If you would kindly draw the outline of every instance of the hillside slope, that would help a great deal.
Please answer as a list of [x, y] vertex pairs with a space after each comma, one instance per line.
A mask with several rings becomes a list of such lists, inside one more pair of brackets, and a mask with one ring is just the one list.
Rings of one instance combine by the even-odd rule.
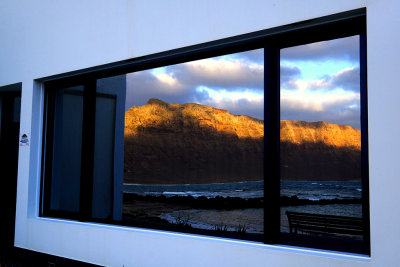
[[361, 177], [361, 138], [360, 131], [349, 126], [339, 125], [323, 122], [286, 121], [282, 120], [280, 124], [281, 138], [280, 148], [281, 172], [281, 177], [285, 179], [296, 180], [359, 180]]
[[[150, 99], [147, 104], [139, 107], [134, 106], [125, 113], [125, 171], [124, 182], [129, 183], [164, 184], [187, 183], [209, 183], [260, 180], [264, 177], [264, 164], [263, 160], [264, 150], [264, 126], [263, 121], [247, 116], [240, 116], [231, 114], [225, 110], [217, 109], [212, 107], [193, 103], [179, 104], [169, 104], [157, 99]], [[358, 155], [360, 146], [357, 142], [357, 130], [347, 126], [335, 125], [323, 122], [313, 123], [290, 121], [281, 121], [281, 161], [282, 177], [286, 179], [313, 179], [318, 180], [331, 179], [352, 180], [357, 179], [357, 168], [352, 168], [359, 163]], [[339, 166], [344, 173], [336, 171], [327, 175], [322, 172], [326, 169], [334, 171]], [[334, 166], [327, 168], [326, 164]], [[316, 167], [319, 171], [311, 170]]]

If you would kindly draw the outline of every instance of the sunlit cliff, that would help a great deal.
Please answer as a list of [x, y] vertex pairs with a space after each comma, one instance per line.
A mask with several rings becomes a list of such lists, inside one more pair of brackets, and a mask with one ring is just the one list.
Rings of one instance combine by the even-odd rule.
[[[162, 183], [166, 184], [181, 183], [207, 183], [241, 181], [262, 180], [264, 175], [264, 121], [246, 116], [240, 116], [231, 114], [227, 111], [204, 105], [191, 103], [181, 104], [169, 104], [157, 99], [150, 99], [147, 104], [139, 107], [134, 106], [125, 113], [125, 182], [132, 183]], [[359, 179], [360, 131], [347, 126], [343, 126], [322, 122], [311, 123], [295, 121], [281, 121], [281, 175], [284, 179], [339, 180], [352, 180]], [[265, 174], [268, 177], [268, 169]]]
[[287, 121], [283, 120], [280, 123], [280, 167], [281, 177], [285, 179], [296, 180], [359, 180], [361, 177], [361, 137], [360, 130], [344, 125], [340, 125], [322, 122]]

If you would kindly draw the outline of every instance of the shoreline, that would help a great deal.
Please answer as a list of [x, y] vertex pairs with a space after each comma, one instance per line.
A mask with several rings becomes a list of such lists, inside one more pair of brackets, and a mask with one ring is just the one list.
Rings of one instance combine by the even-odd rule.
[[[136, 201], [143, 201], [151, 203], [160, 203], [178, 206], [185, 206], [189, 208], [206, 209], [228, 210], [252, 208], [264, 208], [264, 197], [252, 198], [226, 197], [217, 196], [208, 198], [203, 196], [198, 197], [194, 197], [190, 195], [186, 196], [181, 196], [173, 195], [175, 196], [155, 195], [141, 195], [133, 193], [124, 193], [123, 196], [124, 203]], [[280, 196], [280, 207], [289, 206], [318, 205], [345, 204], [362, 204], [362, 200], [360, 198], [338, 199], [322, 199], [316, 200], [304, 199], [300, 199], [296, 196], [286, 197], [288, 196]]]
[[[138, 183], [124, 182], [123, 185], [134, 186], [188, 186], [195, 185], [193, 186], [200, 185], [217, 185], [232, 184], [237, 183], [258, 182], [264, 182], [264, 180], [241, 180], [237, 181], [224, 182], [206, 183], [166, 183], [162, 184], [154, 183]], [[357, 179], [343, 180], [314, 180], [310, 179], [306, 180], [290, 179], [281, 179], [280, 182], [287, 182], [285, 181], [294, 182], [346, 182], [360, 182], [361, 184], [361, 180]]]
[[[195, 198], [191, 196], [146, 196], [125, 193], [123, 204], [123, 220], [128, 223], [138, 227], [202, 234], [209, 233], [225, 236], [230, 235], [236, 235], [258, 237], [262, 236], [264, 223], [264, 198], [249, 199], [245, 199], [230, 197], [217, 197], [211, 198], [201, 197]], [[280, 215], [281, 227], [281, 231], [285, 232], [289, 232], [289, 225], [286, 215], [284, 211], [288, 209], [301, 209], [308, 207], [313, 209], [318, 207], [319, 212], [325, 213], [321, 209], [327, 205], [357, 205], [361, 204], [361, 199], [325, 200], [316, 201], [301, 199], [294, 197], [281, 197]]]

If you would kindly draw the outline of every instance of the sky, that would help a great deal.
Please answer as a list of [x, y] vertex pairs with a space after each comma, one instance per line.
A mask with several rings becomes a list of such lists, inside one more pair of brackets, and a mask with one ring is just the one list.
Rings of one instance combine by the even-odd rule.
[[360, 85], [359, 62], [359, 40], [358, 36], [349, 37], [288, 48], [281, 50], [281, 119], [311, 121], [325, 121], [336, 124], [349, 125], [360, 130]]
[[[263, 48], [239, 53], [205, 59], [127, 74], [127, 91], [126, 110], [133, 106], [142, 106], [151, 98], [157, 98], [169, 103], [197, 103], [228, 110], [231, 114], [246, 115], [264, 120], [264, 75]], [[281, 49], [281, 119], [311, 121], [326, 121], [339, 124], [350, 125], [356, 128], [360, 128], [358, 36]]]

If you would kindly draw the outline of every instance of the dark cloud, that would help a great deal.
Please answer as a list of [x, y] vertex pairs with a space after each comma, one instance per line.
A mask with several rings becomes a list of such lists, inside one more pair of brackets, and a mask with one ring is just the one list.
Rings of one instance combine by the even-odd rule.
[[178, 84], [169, 84], [161, 81], [149, 71], [142, 71], [140, 72], [132, 73], [127, 75], [126, 107], [128, 109], [133, 106], [141, 106], [147, 103], [150, 98], [157, 98], [170, 103], [180, 103], [193, 102], [196, 97], [203, 99], [208, 97], [206, 92], [198, 92], [187, 89]]
[[300, 76], [301, 72], [300, 68], [296, 66], [291, 66], [281, 65], [280, 70], [280, 76], [281, 82], [286, 82]]
[[301, 70], [299, 67], [295, 66], [280, 65], [280, 83], [282, 88], [289, 89], [297, 89], [297, 85], [295, 83], [296, 79], [301, 75]]
[[217, 60], [213, 59], [206, 59], [177, 65], [169, 66], [165, 69], [167, 73], [178, 80], [187, 87], [195, 87], [200, 85], [215, 88], [222, 88], [226, 90], [236, 90], [242, 88], [249, 88], [263, 90], [263, 78], [264, 76], [263, 65], [255, 64], [248, 64], [248, 63], [237, 59], [233, 61], [222, 59]]
[[314, 43], [310, 44], [287, 48], [281, 50], [281, 60], [296, 61], [315, 61], [338, 60], [345, 60], [355, 62], [359, 61], [359, 40], [358, 36], [352, 36], [333, 40]]
[[357, 92], [360, 92], [360, 70], [358, 65], [357, 67], [346, 69], [336, 74], [332, 77], [331, 78], [331, 82], [333, 87], [339, 87], [345, 90]]
[[[228, 110], [229, 112], [239, 115], [247, 115], [263, 119], [263, 106], [257, 102], [262, 102], [244, 98], [239, 100], [236, 95], [235, 99], [230, 99], [229, 93], [241, 93], [249, 90], [253, 92], [259, 92], [263, 95], [263, 66], [258, 64], [250, 63], [244, 60], [237, 58], [230, 60], [226, 58], [214, 58], [165, 67], [164, 73], [155, 74], [150, 70], [133, 73], [127, 75], [127, 85], [126, 110], [134, 105], [139, 106], [143, 105], [151, 98], [157, 98], [170, 103], [182, 103], [194, 102]], [[200, 85], [211, 89], [216, 92], [221, 92], [223, 89], [228, 94], [222, 99], [212, 99], [208, 90], [197, 90]]]
[[360, 92], [360, 75], [359, 66], [351, 68], [347, 68], [333, 75], [325, 75], [321, 80], [317, 80], [308, 82], [308, 89], [318, 89], [316, 90], [323, 89], [329, 90], [331, 89], [340, 88], [346, 91]]

